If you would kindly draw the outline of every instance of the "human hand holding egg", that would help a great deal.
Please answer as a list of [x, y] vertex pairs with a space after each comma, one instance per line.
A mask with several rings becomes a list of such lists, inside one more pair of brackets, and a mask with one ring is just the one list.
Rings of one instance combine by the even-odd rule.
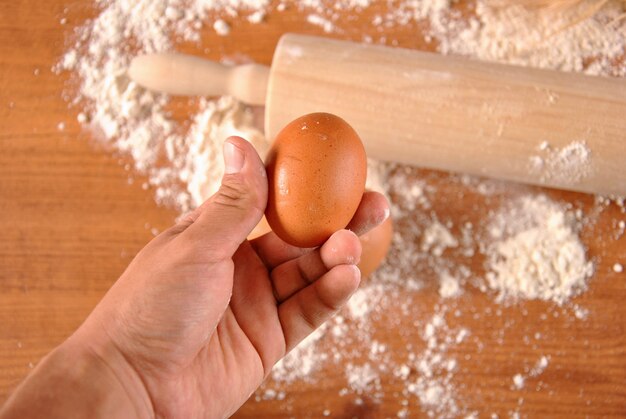
[[[264, 166], [252, 145], [242, 138], [230, 137], [224, 145], [225, 173], [219, 191], [176, 225], [160, 234], [138, 253], [127, 269], [77, 331], [45, 358], [5, 404], [1, 417], [65, 417], [69, 408], [74, 415], [89, 417], [122, 417], [133, 411], [139, 417], [224, 417], [233, 413], [261, 383], [277, 361], [341, 308], [359, 285], [361, 275], [356, 266], [362, 251], [357, 236], [386, 220], [389, 214], [387, 200], [378, 193], [363, 193], [364, 167], [352, 167], [365, 153], [348, 154], [343, 130], [319, 133], [318, 140], [327, 146], [328, 162], [317, 162], [318, 168], [330, 162], [352, 174], [350, 184], [355, 190], [343, 189], [333, 166], [326, 168], [332, 176], [317, 176], [318, 184], [296, 179], [304, 190], [295, 196], [303, 197], [309, 186], [319, 188], [324, 182], [342, 193], [335, 195], [332, 189], [311, 198], [310, 205], [277, 206], [275, 201], [268, 206], [279, 210], [266, 215], [272, 226], [279, 226], [292, 216], [310, 229], [292, 230], [296, 224], [284, 223], [286, 227], [251, 240], [245, 239], [261, 219], [268, 200], [268, 180]], [[295, 246], [280, 238], [282, 234], [291, 231], [288, 241], [317, 247], [313, 249]], [[281, 214], [291, 208], [304, 212], [300, 214]], [[320, 197], [328, 201], [323, 206], [314, 201]]]

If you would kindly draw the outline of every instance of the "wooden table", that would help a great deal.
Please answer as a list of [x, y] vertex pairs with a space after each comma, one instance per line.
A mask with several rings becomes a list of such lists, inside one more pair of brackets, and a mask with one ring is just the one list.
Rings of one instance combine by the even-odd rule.
[[[55, 76], [50, 69], [64, 51], [64, 40], [72, 28], [94, 13], [89, 4], [70, 3], [67, 26], [60, 25], [64, 1], [32, 1], [0, 3], [0, 402], [24, 378], [41, 357], [75, 330], [141, 247], [152, 237], [151, 228], [163, 229], [173, 222], [175, 212], [155, 206], [151, 191], [141, 189], [141, 180], [129, 185], [123, 165], [127, 158], [104, 151], [76, 122], [77, 109], [69, 109], [61, 96], [68, 75]], [[447, 319], [451, 327], [463, 326], [471, 330], [471, 339], [449, 351], [460, 363], [454, 379], [463, 413], [478, 412], [482, 418], [494, 413], [504, 417], [515, 410], [530, 417], [626, 416], [626, 274], [612, 272], [612, 264], [626, 261], [626, 239], [613, 239], [615, 221], [626, 218], [614, 204], [594, 216], [594, 225], [583, 230], [583, 237], [597, 268], [588, 291], [575, 302], [590, 311], [587, 320], [575, 320], [571, 309], [560, 309], [541, 302], [528, 302], [508, 307], [495, 304], [492, 296], [470, 287], [461, 298], [445, 304], [462, 315]], [[381, 376], [382, 396], [376, 401], [369, 394], [338, 396], [346, 384], [343, 369], [330, 363], [317, 372], [315, 384], [297, 382], [287, 387], [287, 400], [249, 401], [237, 415], [241, 417], [321, 416], [324, 411], [333, 417], [395, 417], [404, 398], [409, 400], [409, 416], [421, 415], [417, 398], [400, 395], [406, 384], [389, 374]], [[269, 63], [275, 43], [282, 32], [295, 31], [320, 34], [320, 29], [306, 24], [304, 15], [291, 11], [271, 15], [263, 25], [237, 24], [229, 37], [219, 37], [207, 29], [203, 37], [210, 59], [240, 53], [262, 63]], [[425, 289], [397, 294], [398, 304], [379, 314], [370, 324], [378, 341], [386, 344], [389, 355], [402, 354], [408, 341], [421, 348], [420, 325], [432, 315], [434, 305], [440, 303], [432, 274], [425, 271]], [[415, 174], [438, 186], [436, 196], [432, 196], [433, 209], [441, 220], [479, 219], [494, 202], [475, 194], [446, 174], [422, 171]], [[549, 367], [538, 377], [529, 377], [523, 390], [512, 390], [512, 377], [545, 354], [551, 355]], [[377, 39], [382, 35], [366, 25], [376, 11], [384, 7], [382, 2], [346, 25], [353, 29], [340, 36], [358, 40], [365, 33]], [[388, 43], [395, 39], [402, 46], [424, 49], [434, 48], [416, 36], [416, 27], [385, 29]], [[574, 203], [589, 213], [595, 208], [592, 196], [550, 191], [552, 197]], [[477, 273], [482, 269], [480, 257], [469, 263]], [[402, 304], [416, 307], [408, 315], [400, 313]], [[368, 348], [352, 348], [365, 353]]]

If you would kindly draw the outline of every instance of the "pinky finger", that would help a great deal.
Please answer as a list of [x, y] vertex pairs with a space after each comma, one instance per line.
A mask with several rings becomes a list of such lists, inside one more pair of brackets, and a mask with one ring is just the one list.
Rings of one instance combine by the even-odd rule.
[[337, 265], [317, 280], [292, 296], [279, 305], [278, 312], [285, 339], [287, 352], [294, 348], [301, 341], [330, 318], [343, 306], [358, 287], [360, 282], [360, 270], [354, 265]]

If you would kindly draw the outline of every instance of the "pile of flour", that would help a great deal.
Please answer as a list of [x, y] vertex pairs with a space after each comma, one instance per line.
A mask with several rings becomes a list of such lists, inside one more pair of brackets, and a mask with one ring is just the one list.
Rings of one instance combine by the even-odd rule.
[[586, 289], [587, 281], [594, 272], [593, 264], [587, 260], [585, 249], [578, 236], [578, 222], [573, 214], [565, 210], [562, 206], [543, 195], [536, 196], [524, 196], [509, 203], [494, 216], [488, 227], [487, 263], [486, 286], [498, 293], [498, 300], [513, 299], [540, 299], [562, 304]]
[[97, 138], [121, 153], [131, 156], [135, 172], [148, 176], [147, 185], [153, 188], [157, 203], [171, 206], [184, 213], [198, 206], [217, 189], [223, 172], [221, 150], [224, 140], [231, 135], [240, 135], [254, 143], [261, 153], [265, 147], [265, 141], [258, 129], [254, 128], [252, 112], [231, 98], [222, 98], [216, 101], [200, 100], [195, 114], [188, 117], [189, 128], [185, 129], [176, 123], [167, 107], [170, 99], [165, 95], [145, 90], [130, 80], [127, 71], [130, 61], [136, 54], [169, 51], [179, 41], [199, 41], [203, 25], [212, 23], [208, 17], [219, 13], [234, 17], [241, 13], [248, 14], [265, 11], [269, 1], [257, 0], [190, 1], [182, 0], [148, 0], [130, 1], [96, 1], [101, 13], [78, 29], [71, 39], [69, 48], [54, 71], [72, 71], [80, 86], [72, 102], [83, 109], [78, 115], [78, 121], [94, 131]]
[[590, 174], [592, 170], [592, 155], [591, 151], [584, 141], [574, 141], [561, 148], [552, 147], [547, 141], [543, 141], [538, 148], [539, 154], [530, 157], [529, 165], [530, 172], [538, 174], [541, 182], [546, 182], [550, 180], [554, 180], [563, 184], [576, 184]]

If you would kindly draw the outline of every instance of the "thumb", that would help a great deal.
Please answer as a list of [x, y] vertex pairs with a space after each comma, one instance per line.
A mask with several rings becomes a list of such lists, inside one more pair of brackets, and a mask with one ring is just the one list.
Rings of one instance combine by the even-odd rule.
[[230, 258], [262, 218], [267, 201], [267, 175], [262, 161], [255, 149], [249, 142], [239, 137], [229, 137], [224, 144], [223, 150], [225, 167], [225, 171], [219, 190], [202, 205], [200, 212], [192, 223], [183, 234], [196, 239], [200, 246], [204, 247], [211, 251], [216, 259]]

